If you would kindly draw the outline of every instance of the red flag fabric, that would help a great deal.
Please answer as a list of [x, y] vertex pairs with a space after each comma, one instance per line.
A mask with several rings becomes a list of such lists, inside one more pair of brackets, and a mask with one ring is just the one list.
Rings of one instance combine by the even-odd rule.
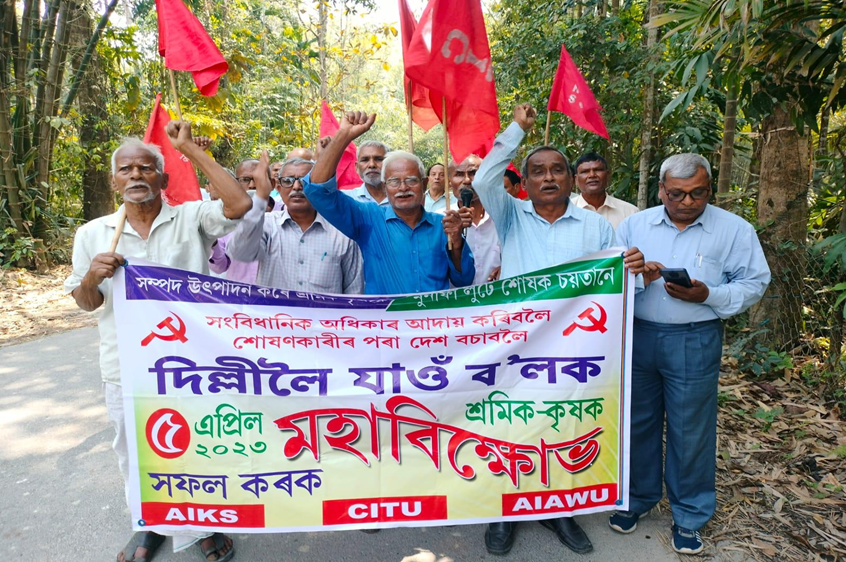
[[[410, 104], [412, 111], [412, 121], [425, 131], [429, 130], [441, 121], [433, 109], [428, 89], [423, 86], [412, 81], [408, 76], [404, 74], [404, 93], [407, 105]], [[407, 0], [399, 0], [399, 10], [402, 39], [403, 58], [405, 66], [405, 57], [408, 52], [411, 39], [417, 26], [415, 18], [408, 5]], [[409, 89], [411, 89], [411, 94], [409, 100]]]
[[[350, 143], [345, 150], [342, 156], [336, 171], [337, 182], [338, 188], [343, 190], [356, 188], [362, 185], [362, 180], [358, 174], [356, 168], [357, 156], [357, 149], [354, 143]], [[334, 136], [339, 129], [339, 123], [324, 99], [321, 109], [321, 120], [319, 134], [321, 138], [327, 136]]]
[[217, 92], [220, 77], [228, 71], [228, 64], [217, 47], [195, 15], [189, 10], [181, 0], [155, 0], [159, 32], [159, 55], [165, 58], [165, 67], [174, 70], [191, 72], [195, 83], [201, 94], [205, 96], [214, 96]]
[[158, 145], [162, 152], [165, 162], [164, 171], [168, 176], [168, 186], [162, 193], [162, 197], [168, 205], [176, 206], [189, 201], [202, 200], [198, 179], [192, 163], [183, 155], [173, 147], [164, 130], [170, 121], [170, 116], [160, 102], [162, 94], [158, 93], [155, 101], [143, 142]]
[[559, 65], [553, 83], [547, 110], [560, 112], [569, 116], [576, 125], [603, 137], [609, 140], [609, 135], [599, 112], [602, 108], [596, 100], [585, 80], [570, 56], [564, 45], [562, 45]]
[[446, 98], [447, 126], [452, 157], [459, 162], [472, 153], [485, 156], [500, 128], [499, 114], [489, 45], [481, 8], [480, 0], [430, 0], [411, 39], [405, 56], [406, 74], [413, 82], [429, 89], [432, 108], [443, 123], [442, 100]]

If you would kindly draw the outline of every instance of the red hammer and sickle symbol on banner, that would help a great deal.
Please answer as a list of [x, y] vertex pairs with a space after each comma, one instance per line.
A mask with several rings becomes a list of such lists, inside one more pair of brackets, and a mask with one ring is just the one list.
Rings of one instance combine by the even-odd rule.
[[[164, 341], [178, 341], [184, 343], [188, 340], [185, 335], [186, 329], [185, 325], [181, 318], [171, 311], [169, 311], [172, 316], [166, 318], [157, 325], [157, 329], [166, 330], [170, 333], [161, 334], [151, 330], [151, 333], [142, 340], [141, 346], [145, 347], [151, 343], [154, 339], [160, 339]], [[174, 318], [178, 322], [178, 326], [173, 325]]]
[[588, 332], [593, 332], [597, 331], [604, 334], [607, 330], [606, 326], [607, 314], [604, 308], [593, 300], [591, 303], [597, 307], [600, 315], [598, 319], [594, 314], [594, 306], [589, 307], [577, 317], [581, 320], [586, 320], [588, 324], [581, 324], [577, 322], [573, 322], [569, 327], [564, 330], [563, 335], [568, 336], [578, 328]]

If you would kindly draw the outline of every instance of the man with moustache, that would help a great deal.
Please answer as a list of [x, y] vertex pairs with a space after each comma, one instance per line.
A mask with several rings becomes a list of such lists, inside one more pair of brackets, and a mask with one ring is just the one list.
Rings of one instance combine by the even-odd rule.
[[583, 155], [575, 162], [575, 181], [580, 193], [573, 201], [577, 207], [598, 213], [609, 222], [615, 230], [626, 217], [638, 212], [638, 208], [630, 203], [614, 197], [607, 193], [610, 177], [606, 160], [599, 154], [591, 152]]
[[449, 171], [449, 179], [451, 188], [457, 203], [463, 206], [462, 197], [462, 192], [470, 192], [472, 196], [469, 208], [472, 214], [472, 221], [465, 231], [465, 238], [473, 254], [476, 271], [473, 284], [480, 284], [499, 279], [501, 266], [501, 247], [495, 226], [472, 186], [472, 182], [482, 162], [481, 158], [475, 154], [467, 157], [457, 166], [454, 160], [450, 162]]
[[442, 163], [436, 163], [430, 167], [427, 175], [428, 179], [428, 188], [425, 196], [424, 209], [428, 212], [435, 212], [443, 214], [446, 209], [445, 186], [445, 169]]
[[390, 206], [383, 183], [381, 171], [387, 154], [390, 150], [386, 144], [373, 140], [369, 140], [361, 143], [358, 149], [356, 166], [359, 176], [363, 179], [363, 183], [360, 187], [342, 192], [360, 202], [371, 202], [385, 206]]
[[[496, 140], [494, 146], [476, 173], [473, 185], [486, 210], [491, 216], [502, 243], [502, 279], [542, 269], [614, 246], [615, 242], [614, 230], [604, 218], [570, 204], [572, 178], [569, 163], [563, 153], [551, 146], [542, 146], [532, 149], [524, 159], [521, 168], [521, 184], [527, 191], [529, 200], [523, 201], [513, 198], [503, 187], [503, 175], [527, 131], [534, 127], [537, 111], [528, 104], [520, 104], [514, 108], [514, 121]], [[555, 532], [560, 542], [577, 553], [588, 553], [594, 548], [585, 533], [571, 516], [539, 521], [543, 526]], [[491, 554], [504, 555], [510, 551], [514, 543], [515, 524], [511, 522], [491, 523], [485, 535], [485, 547]], [[643, 254], [633, 246], [624, 253], [624, 262], [628, 270], [637, 275], [643, 271]]]
[[266, 151], [257, 168], [256, 180], [257, 184], [252, 208], [233, 234], [227, 245], [229, 255], [237, 260], [258, 262], [257, 284], [291, 290], [337, 294], [361, 294], [364, 290], [361, 253], [356, 245], [317, 213], [303, 193], [302, 179], [311, 171], [314, 162], [300, 158], [292, 158], [285, 162], [279, 175], [279, 189], [286, 208], [280, 213], [264, 213], [271, 187], [262, 169], [266, 164]]
[[422, 162], [413, 154], [397, 151], [390, 153], [381, 165], [381, 181], [386, 186], [388, 206], [370, 202], [361, 202], [346, 196], [336, 188], [335, 172], [343, 152], [348, 144], [371, 128], [376, 118], [375, 114], [368, 116], [362, 112], [348, 112], [342, 119], [337, 133], [320, 152], [313, 170], [303, 181], [305, 193], [314, 208], [332, 224], [359, 245], [364, 259], [365, 289], [366, 294], [409, 294], [449, 289], [450, 283], [458, 287], [470, 285], [475, 275], [472, 254], [462, 235], [462, 228], [470, 223], [469, 210], [447, 212], [445, 216], [424, 211], [423, 203], [427, 180]]
[[[125, 140], [112, 156], [112, 187], [123, 196], [126, 219], [116, 253], [108, 251], [118, 225], [120, 212], [96, 219], [80, 227], [74, 241], [72, 273], [65, 282], [65, 290], [72, 295], [79, 307], [87, 311], [101, 310], [99, 321], [101, 373], [108, 415], [116, 431], [113, 447], [118, 456], [119, 465], [126, 486], [129, 480], [128, 453], [113, 302], [112, 279], [118, 267], [126, 263], [124, 256], [134, 256], [200, 273], [208, 273], [207, 257], [214, 241], [234, 229], [238, 220], [251, 208], [250, 198], [230, 174], [194, 143], [188, 122], [171, 121], [166, 129], [170, 142], [209, 178], [221, 200], [188, 202], [174, 208], [163, 202], [161, 193], [168, 186], [168, 178], [164, 171], [164, 159], [159, 148], [136, 139]], [[226, 562], [234, 556], [232, 541], [222, 533], [172, 532], [175, 553], [197, 542], [205, 559]], [[117, 557], [118, 562], [151, 559], [164, 540], [164, 535], [150, 532], [137, 532]]]

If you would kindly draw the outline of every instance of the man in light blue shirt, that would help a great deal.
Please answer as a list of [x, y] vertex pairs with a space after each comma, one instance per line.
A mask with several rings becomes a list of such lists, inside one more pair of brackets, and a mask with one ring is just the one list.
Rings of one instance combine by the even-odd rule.
[[[503, 188], [504, 173], [527, 131], [534, 125], [536, 110], [526, 103], [514, 108], [514, 121], [498, 138], [477, 172], [473, 185], [484, 207], [493, 219], [502, 244], [502, 278], [512, 277], [575, 259], [587, 254], [614, 246], [615, 242], [614, 230], [606, 220], [597, 214], [568, 204], [573, 182], [566, 157], [554, 147], [537, 147], [523, 161], [521, 182], [529, 194], [529, 200], [522, 201], [510, 196]], [[635, 247], [626, 252], [626, 265], [635, 273], [641, 273], [642, 256]]]
[[[662, 471], [673, 515], [673, 547], [679, 553], [695, 554], [704, 550], [699, 530], [709, 521], [716, 507], [715, 476], [717, 397], [718, 381], [722, 351], [722, 320], [739, 314], [762, 298], [770, 280], [770, 271], [753, 226], [738, 216], [707, 203], [712, 195], [710, 165], [704, 157], [694, 154], [678, 154], [665, 160], [660, 169], [659, 196], [664, 204], [627, 217], [616, 230], [621, 243], [639, 245], [650, 259], [643, 272], [647, 288], [635, 296], [633, 345], [631, 427], [631, 482], [629, 511], [611, 516], [611, 528], [624, 534], [635, 530], [638, 519], [662, 499]], [[692, 286], [662, 281], [660, 271], [666, 268], [686, 268]], [[666, 465], [662, 465], [662, 442], [665, 411], [667, 420]]]
[[462, 229], [471, 223], [470, 210], [448, 212], [444, 215], [425, 212], [423, 206], [426, 177], [422, 162], [413, 154], [397, 151], [389, 153], [382, 166], [382, 178], [390, 205], [385, 206], [357, 201], [338, 191], [334, 175], [341, 156], [347, 144], [371, 128], [376, 116], [358, 112], [350, 112], [345, 115], [335, 136], [321, 152], [311, 173], [303, 179], [304, 192], [315, 209], [335, 227], [358, 244], [364, 258], [365, 294], [404, 294], [447, 290], [450, 282], [457, 287], [472, 285], [475, 272], [472, 254], [462, 235]]
[[[427, 175], [428, 179], [428, 186], [425, 196], [424, 208], [427, 212], [431, 212], [443, 214], [446, 210], [446, 202], [445, 193], [446, 183], [445, 179], [446, 171], [444, 165], [440, 163], [436, 163], [430, 167]], [[458, 205], [452, 205], [457, 207]]]
[[[542, 146], [531, 150], [523, 161], [521, 182], [530, 199], [523, 201], [512, 197], [503, 187], [504, 174], [525, 134], [534, 124], [537, 113], [529, 104], [520, 104], [514, 108], [514, 121], [496, 140], [493, 147], [476, 173], [473, 185], [485, 209], [491, 216], [502, 244], [501, 278], [512, 277], [556, 265], [615, 245], [615, 231], [604, 218], [593, 212], [577, 208], [569, 199], [573, 181], [569, 163], [563, 153], [551, 146]], [[539, 521], [543, 526], [553, 531], [564, 545], [578, 553], [587, 553], [593, 549], [591, 542], [572, 517]], [[485, 535], [485, 546], [489, 553], [500, 555], [508, 553], [513, 545], [515, 524], [510, 522], [491, 523]], [[633, 246], [624, 253], [626, 268], [637, 275], [643, 271], [643, 254]]]
[[356, 200], [364, 203], [371, 202], [379, 205], [390, 206], [381, 177], [381, 172], [384, 160], [390, 150], [388, 146], [381, 142], [373, 140], [369, 140], [361, 143], [358, 149], [356, 166], [358, 174], [363, 180], [362, 185], [355, 189], [343, 191], [344, 194]]

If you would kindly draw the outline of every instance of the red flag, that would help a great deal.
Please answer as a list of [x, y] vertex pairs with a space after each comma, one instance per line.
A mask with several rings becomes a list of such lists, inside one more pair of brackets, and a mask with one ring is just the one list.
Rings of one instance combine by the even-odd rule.
[[170, 69], [180, 71], [190, 71], [200, 93], [205, 96], [213, 96], [217, 93], [219, 78], [228, 71], [228, 65], [218, 48], [195, 15], [189, 10], [181, 0], [155, 0], [159, 31], [159, 54], [165, 58], [165, 66]]
[[[404, 92], [406, 103], [411, 105], [412, 111], [412, 121], [425, 131], [429, 130], [441, 121], [433, 109], [428, 89], [410, 80], [408, 76], [404, 74]], [[417, 26], [417, 23], [408, 5], [407, 0], [399, 0], [399, 10], [402, 38], [402, 43], [404, 62], [412, 37]], [[409, 100], [409, 89], [411, 85], [411, 95]]]
[[608, 139], [609, 135], [599, 112], [601, 108], [583, 77], [574, 63], [564, 45], [562, 45], [559, 65], [553, 83], [547, 110], [560, 112], [569, 116], [576, 125]]
[[430, 0], [412, 37], [405, 58], [406, 74], [413, 82], [429, 88], [432, 108], [442, 121], [442, 100], [446, 98], [447, 122], [451, 152], [455, 160], [460, 162], [472, 152], [484, 157], [500, 128], [499, 115], [489, 45], [479, 0]]
[[162, 193], [163, 198], [168, 205], [176, 206], [189, 201], [194, 201], [202, 199], [198, 180], [192, 163], [183, 155], [173, 147], [165, 132], [165, 128], [170, 121], [170, 116], [164, 107], [160, 103], [162, 94], [158, 93], [143, 141], [144, 142], [159, 145], [165, 160], [164, 172], [168, 175], [168, 186]]
[[[350, 143], [345, 150], [342, 156], [336, 171], [337, 182], [338, 188], [343, 190], [357, 188], [362, 184], [362, 180], [358, 174], [356, 168], [357, 156], [357, 150], [354, 143]], [[327, 136], [334, 136], [339, 129], [339, 123], [331, 110], [325, 100], [322, 101], [321, 116], [319, 135], [321, 138]]]

